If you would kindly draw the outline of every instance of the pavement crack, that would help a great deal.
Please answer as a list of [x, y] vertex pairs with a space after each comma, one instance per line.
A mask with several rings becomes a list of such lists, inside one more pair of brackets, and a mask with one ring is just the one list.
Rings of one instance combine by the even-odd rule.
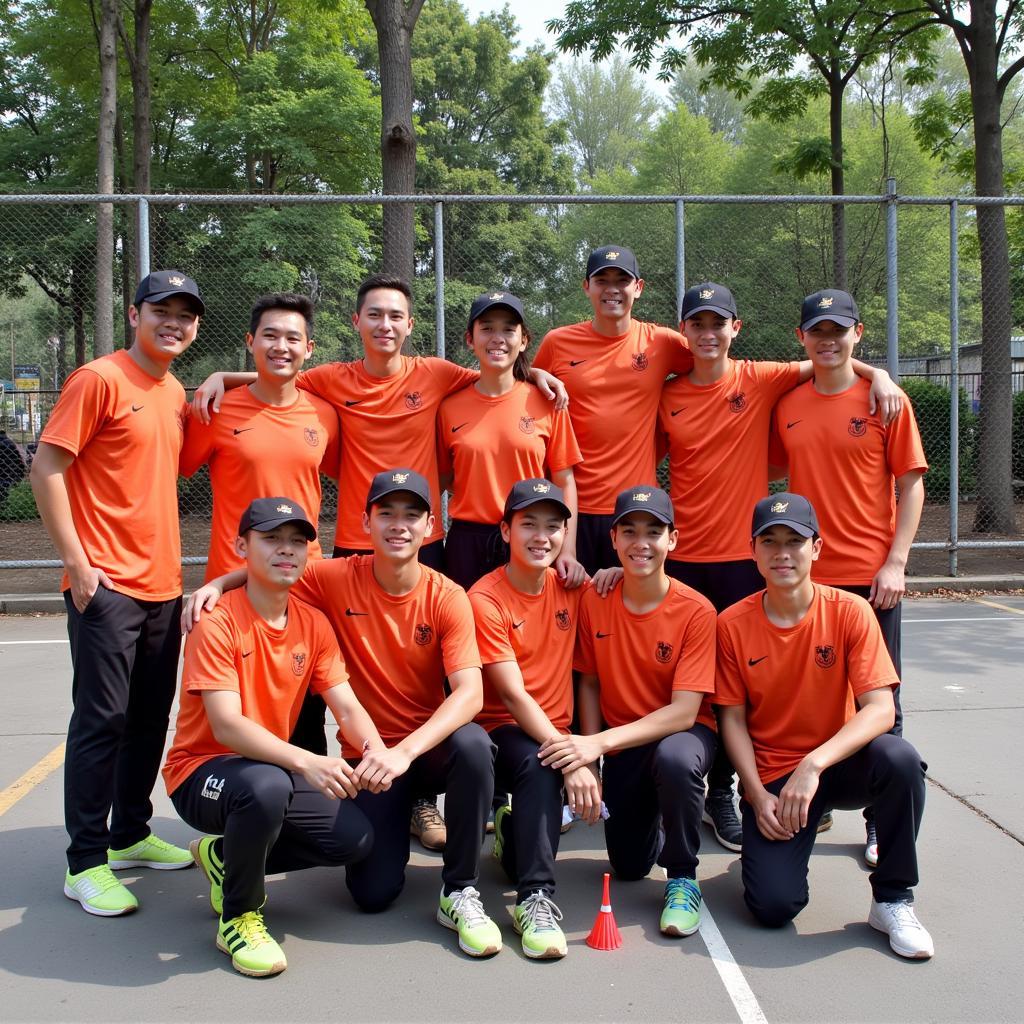
[[964, 806], [1005, 835], [1020, 845], [1024, 847], [1024, 839], [1008, 829], [971, 801], [958, 794], [932, 776], [926, 773], [926, 780], [938, 788], [944, 793]]

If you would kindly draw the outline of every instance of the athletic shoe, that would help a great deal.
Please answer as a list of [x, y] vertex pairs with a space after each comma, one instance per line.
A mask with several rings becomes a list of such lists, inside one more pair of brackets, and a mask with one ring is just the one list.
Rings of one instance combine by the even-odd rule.
[[887, 933], [892, 950], [902, 957], [914, 959], [928, 959], [934, 955], [934, 945], [931, 936], [918, 920], [910, 902], [872, 902], [868, 919], [868, 923], [872, 928]]
[[108, 864], [101, 864], [76, 874], [66, 873], [63, 892], [67, 898], [78, 901], [86, 912], [98, 916], [108, 917], [125, 915], [138, 909], [138, 899], [114, 876]]
[[562, 814], [560, 828], [560, 833], [564, 834], [572, 827], [577, 819], [577, 817], [567, 804], [563, 804], [562, 809]]
[[732, 789], [708, 791], [705, 800], [702, 820], [711, 825], [716, 838], [720, 845], [734, 852], [740, 852], [742, 848], [742, 826], [736, 810]]
[[875, 822], [873, 820], [865, 822], [866, 838], [866, 842], [863, 855], [865, 863], [870, 867], [875, 868], [878, 863], [878, 845]]
[[170, 844], [151, 834], [144, 839], [128, 848], [118, 850], [108, 849], [108, 865], [113, 870], [122, 870], [132, 868], [149, 868], [159, 870], [176, 870], [192, 866], [193, 861], [189, 851]]
[[698, 930], [700, 922], [700, 911], [702, 900], [701, 890], [697, 881], [691, 878], [670, 878], [666, 884], [663, 909], [660, 920], [660, 929], [662, 934], [679, 937], [691, 935]]
[[418, 838], [422, 846], [426, 849], [434, 851], [443, 851], [446, 844], [446, 828], [444, 820], [434, 802], [428, 799], [418, 799], [413, 805], [410, 822], [410, 833]]
[[280, 973], [286, 969], [287, 961], [281, 946], [268, 934], [261, 911], [250, 911], [226, 921], [220, 920], [216, 941], [217, 948], [230, 956], [235, 970], [244, 975], [252, 977], [263, 977]]
[[512, 912], [514, 928], [522, 938], [522, 949], [525, 956], [532, 959], [557, 959], [565, 956], [567, 952], [566, 938], [558, 923], [563, 916], [560, 910], [544, 892], [536, 891], [515, 906]]
[[496, 954], [502, 947], [501, 935], [497, 926], [487, 915], [483, 908], [479, 893], [472, 885], [460, 890], [455, 890], [447, 897], [442, 890], [436, 920], [445, 927], [457, 932], [459, 936], [459, 947], [467, 954], [474, 957], [481, 957]]
[[826, 832], [833, 828], [834, 822], [833, 812], [829, 810], [823, 813], [819, 819], [816, 830], [818, 834]]
[[512, 810], [510, 804], [506, 803], [499, 807], [495, 813], [494, 826], [494, 840], [493, 853], [494, 859], [501, 863], [503, 855], [504, 839], [503, 830], [505, 826], [504, 823], [511, 814]]
[[210, 884], [209, 902], [213, 911], [219, 918], [222, 914], [223, 904], [224, 863], [217, 855], [214, 847], [215, 837], [204, 837], [190, 842], [189, 850], [193, 860], [204, 874]]

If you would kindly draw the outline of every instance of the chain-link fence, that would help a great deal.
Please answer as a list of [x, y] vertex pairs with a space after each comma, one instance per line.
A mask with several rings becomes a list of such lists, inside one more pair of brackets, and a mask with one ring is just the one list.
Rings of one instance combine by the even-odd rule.
[[[535, 340], [553, 326], [589, 318], [591, 310], [581, 287], [586, 253], [610, 241], [635, 249], [646, 284], [634, 315], [675, 326], [684, 285], [703, 280], [720, 280], [734, 290], [744, 324], [733, 351], [739, 357], [787, 360], [803, 356], [793, 334], [803, 296], [837, 279], [832, 241], [834, 196], [546, 196], [232, 196], [0, 196], [0, 353], [10, 349], [10, 381], [1, 358], [0, 531], [0, 569], [0, 590], [32, 588], [32, 572], [54, 558], [23, 474], [63, 379], [94, 354], [96, 204], [111, 200], [115, 206], [114, 347], [131, 342], [127, 311], [138, 275], [151, 268], [180, 267], [199, 281], [208, 310], [196, 341], [173, 370], [192, 389], [213, 370], [246, 368], [244, 341], [252, 301], [267, 291], [298, 290], [317, 302], [314, 362], [359, 358], [359, 341], [350, 321], [359, 280], [383, 265], [383, 204], [408, 202], [415, 214], [415, 351], [470, 362], [463, 334], [470, 301], [480, 292], [500, 287], [521, 296]], [[846, 244], [842, 271], [867, 323], [859, 357], [898, 373], [914, 404], [931, 467], [926, 477], [928, 501], [911, 565], [915, 572], [998, 571], [998, 558], [1019, 560], [1024, 456], [1024, 198], [899, 197], [892, 182], [884, 195], [843, 197]], [[211, 501], [207, 476], [202, 472], [179, 486], [184, 554], [190, 564], [205, 557]], [[334, 516], [336, 491], [327, 485], [321, 525]]]

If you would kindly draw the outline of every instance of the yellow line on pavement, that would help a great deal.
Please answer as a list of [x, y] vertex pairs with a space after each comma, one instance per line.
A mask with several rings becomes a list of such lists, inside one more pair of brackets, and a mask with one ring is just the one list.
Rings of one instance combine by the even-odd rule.
[[977, 598], [975, 598], [975, 603], [988, 607], [1020, 615], [1024, 615], [1024, 609], [1016, 608], [996, 602]]
[[65, 753], [65, 745], [64, 741], [9, 786], [0, 792], [0, 816], [5, 813], [62, 765]]

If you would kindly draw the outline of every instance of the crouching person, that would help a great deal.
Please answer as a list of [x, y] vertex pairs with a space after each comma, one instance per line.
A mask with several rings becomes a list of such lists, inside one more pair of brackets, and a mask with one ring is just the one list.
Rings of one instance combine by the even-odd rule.
[[880, 860], [870, 876], [873, 898], [867, 923], [888, 935], [891, 948], [902, 957], [921, 959], [933, 956], [932, 938], [916, 918], [912, 903], [918, 872], [916, 845], [925, 800], [924, 764], [911, 744], [889, 733], [895, 717], [893, 689], [899, 682], [874, 614], [864, 598], [812, 582], [809, 572], [823, 545], [814, 508], [800, 495], [784, 493], [762, 499], [754, 508], [751, 548], [766, 589], [731, 606], [719, 616], [716, 702], [720, 705], [723, 738], [740, 778], [743, 795], [742, 877], [746, 904], [762, 924], [778, 927], [793, 919], [808, 903], [808, 866], [821, 813], [833, 808], [850, 809], [875, 806]]
[[352, 692], [333, 632], [323, 614], [289, 595], [306, 566], [307, 546], [317, 535], [303, 508], [286, 497], [253, 500], [242, 516], [235, 548], [247, 565], [247, 585], [230, 593], [194, 627], [186, 645], [176, 737], [162, 772], [177, 813], [192, 827], [217, 835], [192, 842], [192, 856], [210, 881], [210, 904], [219, 917], [216, 944], [240, 973], [251, 976], [273, 975], [286, 969], [286, 956], [264, 925], [265, 874], [318, 866], [350, 864], [364, 859], [372, 846], [372, 827], [353, 799], [360, 788], [353, 768], [343, 759], [315, 754], [288, 743], [308, 688], [323, 696], [348, 744], [365, 751], [383, 746], [376, 728]]

